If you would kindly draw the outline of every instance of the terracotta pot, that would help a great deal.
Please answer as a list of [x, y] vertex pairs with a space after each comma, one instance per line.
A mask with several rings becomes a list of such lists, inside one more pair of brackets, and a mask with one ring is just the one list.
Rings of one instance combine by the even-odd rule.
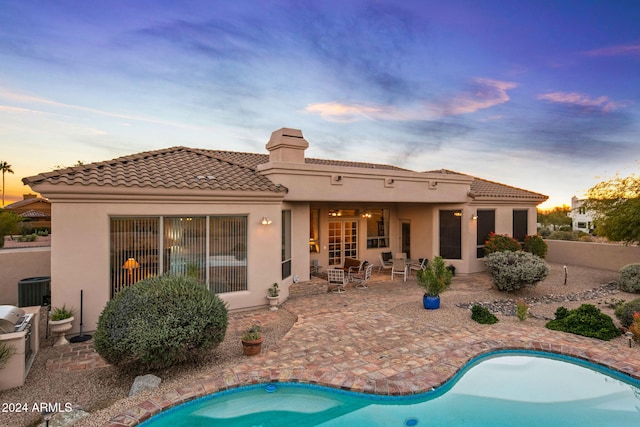
[[72, 323], [75, 317], [71, 317], [66, 319], [55, 321], [49, 319], [49, 328], [51, 332], [58, 335], [58, 336], [53, 346], [59, 346], [69, 344], [65, 336], [66, 332], [68, 332], [72, 327]]
[[261, 339], [251, 341], [247, 341], [243, 340], [242, 339], [243, 351], [246, 356], [253, 356], [259, 354], [261, 351], [261, 347], [263, 340], [263, 338], [259, 338]]

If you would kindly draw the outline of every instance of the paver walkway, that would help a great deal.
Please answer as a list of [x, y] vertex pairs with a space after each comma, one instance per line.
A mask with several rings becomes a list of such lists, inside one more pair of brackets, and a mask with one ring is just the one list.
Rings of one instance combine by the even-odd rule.
[[[298, 316], [298, 320], [284, 338], [262, 355], [244, 359], [239, 363], [221, 372], [207, 376], [190, 385], [152, 398], [111, 419], [107, 425], [113, 427], [132, 426], [167, 408], [191, 399], [225, 389], [254, 383], [274, 381], [299, 381], [364, 392], [395, 395], [416, 393], [430, 390], [443, 384], [467, 362], [478, 355], [499, 349], [520, 349], [541, 350], [564, 354], [592, 361], [640, 378], [640, 359], [637, 348], [622, 349], [607, 342], [539, 328], [530, 328], [513, 324], [480, 325], [470, 321], [467, 326], [453, 328], [433, 326], [427, 322], [392, 313], [393, 308], [412, 301], [420, 304], [420, 289], [414, 283], [397, 281], [374, 282], [367, 291], [349, 288], [345, 295], [325, 294], [290, 299], [282, 307]], [[265, 309], [263, 314], [268, 317], [270, 313]]]

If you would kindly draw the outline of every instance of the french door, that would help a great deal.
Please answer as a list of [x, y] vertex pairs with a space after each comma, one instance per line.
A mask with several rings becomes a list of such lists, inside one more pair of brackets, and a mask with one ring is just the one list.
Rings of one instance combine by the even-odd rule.
[[357, 221], [343, 220], [339, 221], [330, 221], [328, 229], [329, 234], [328, 239], [329, 243], [328, 248], [328, 260], [329, 266], [342, 266], [344, 262], [344, 257], [357, 258], [358, 249], [357, 238]]

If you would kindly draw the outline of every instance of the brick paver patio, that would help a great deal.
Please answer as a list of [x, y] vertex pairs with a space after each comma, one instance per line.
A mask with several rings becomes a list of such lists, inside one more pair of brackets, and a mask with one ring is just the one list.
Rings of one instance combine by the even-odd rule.
[[[607, 342], [549, 330], [499, 322], [493, 325], [480, 325], [470, 321], [468, 326], [452, 328], [433, 326], [425, 322], [390, 313], [394, 307], [413, 301], [419, 304], [421, 292], [414, 282], [373, 281], [368, 290], [358, 290], [348, 287], [346, 293], [338, 295], [329, 293], [299, 297], [288, 300], [282, 307], [297, 316], [297, 322], [282, 340], [261, 355], [244, 359], [223, 371], [204, 377], [188, 386], [159, 395], [132, 407], [106, 424], [111, 427], [132, 426], [167, 408], [200, 396], [238, 386], [273, 381], [290, 381], [305, 382], [362, 392], [395, 395], [423, 392], [442, 385], [467, 362], [476, 356], [495, 350], [508, 349], [540, 350], [573, 356], [607, 366], [640, 379], [640, 359], [637, 348], [624, 349]], [[259, 319], [264, 326], [275, 319], [274, 314], [266, 309], [251, 313], [250, 322]], [[246, 313], [231, 314], [230, 325], [236, 328], [249, 322]]]

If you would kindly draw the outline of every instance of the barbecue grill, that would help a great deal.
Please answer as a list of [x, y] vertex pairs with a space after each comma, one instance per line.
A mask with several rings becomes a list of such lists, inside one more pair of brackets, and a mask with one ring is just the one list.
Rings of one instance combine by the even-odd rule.
[[33, 317], [33, 313], [27, 315], [22, 308], [9, 305], [0, 305], [0, 333], [7, 333], [20, 332], [28, 328]]

